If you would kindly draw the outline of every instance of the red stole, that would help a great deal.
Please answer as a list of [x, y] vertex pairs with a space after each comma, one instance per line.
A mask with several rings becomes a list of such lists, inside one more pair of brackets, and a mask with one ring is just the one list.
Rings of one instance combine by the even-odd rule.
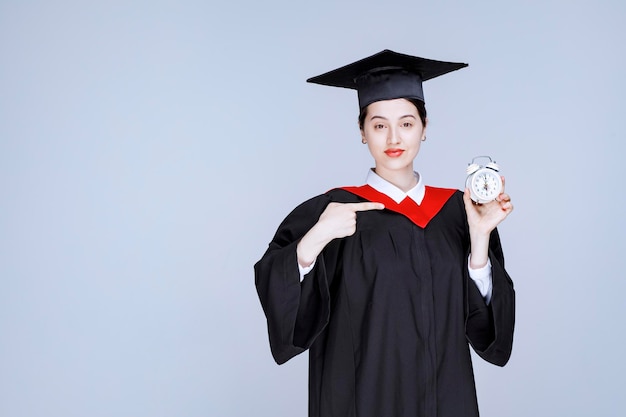
[[449, 199], [457, 190], [425, 186], [425, 195], [420, 206], [409, 197], [404, 198], [400, 203], [396, 203], [392, 198], [368, 185], [362, 186], [354, 186], [342, 187], [340, 188], [365, 199], [371, 202], [378, 202], [384, 204], [386, 209], [396, 212], [405, 216], [418, 226], [424, 228], [438, 213]]

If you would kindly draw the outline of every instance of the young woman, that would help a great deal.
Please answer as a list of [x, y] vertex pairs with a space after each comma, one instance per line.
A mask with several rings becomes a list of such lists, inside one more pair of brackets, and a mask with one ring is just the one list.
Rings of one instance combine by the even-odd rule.
[[478, 416], [478, 411], [469, 345], [485, 360], [503, 367], [511, 353], [514, 319], [514, 293], [512, 281], [504, 269], [504, 260], [496, 227], [513, 209], [509, 196], [502, 192], [494, 202], [474, 204], [468, 192], [425, 186], [420, 175], [413, 170], [413, 162], [426, 136], [427, 120], [421, 81], [467, 66], [409, 56], [388, 50], [309, 80], [316, 83], [357, 89], [361, 113], [358, 120], [362, 138], [373, 156], [375, 167], [368, 172], [366, 186], [337, 188], [301, 204], [283, 221], [263, 257], [255, 266], [255, 284], [267, 319], [271, 351], [279, 365], [305, 350], [309, 349], [309, 417], [449, 417]]

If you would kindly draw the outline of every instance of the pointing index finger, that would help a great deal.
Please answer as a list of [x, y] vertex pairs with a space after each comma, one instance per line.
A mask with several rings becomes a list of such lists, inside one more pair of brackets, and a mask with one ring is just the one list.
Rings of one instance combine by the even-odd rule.
[[380, 203], [372, 202], [364, 202], [360, 203], [348, 203], [355, 212], [363, 211], [376, 210], [381, 210], [385, 208], [384, 204]]

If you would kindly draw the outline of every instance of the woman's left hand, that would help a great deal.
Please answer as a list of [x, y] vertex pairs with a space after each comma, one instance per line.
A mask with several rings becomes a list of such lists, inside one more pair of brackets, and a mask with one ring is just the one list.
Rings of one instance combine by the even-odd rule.
[[503, 184], [503, 192], [493, 201], [482, 204], [476, 204], [471, 199], [469, 189], [465, 189], [464, 196], [465, 208], [470, 229], [470, 234], [486, 235], [490, 234], [512, 211], [513, 207], [510, 196], [504, 192], [504, 177], [501, 177]]

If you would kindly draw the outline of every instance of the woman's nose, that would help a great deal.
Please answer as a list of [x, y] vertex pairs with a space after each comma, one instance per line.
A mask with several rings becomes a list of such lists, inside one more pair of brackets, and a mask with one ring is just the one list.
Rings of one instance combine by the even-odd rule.
[[400, 142], [399, 132], [394, 128], [390, 128], [388, 132], [388, 136], [387, 140], [389, 144], [396, 144]]

